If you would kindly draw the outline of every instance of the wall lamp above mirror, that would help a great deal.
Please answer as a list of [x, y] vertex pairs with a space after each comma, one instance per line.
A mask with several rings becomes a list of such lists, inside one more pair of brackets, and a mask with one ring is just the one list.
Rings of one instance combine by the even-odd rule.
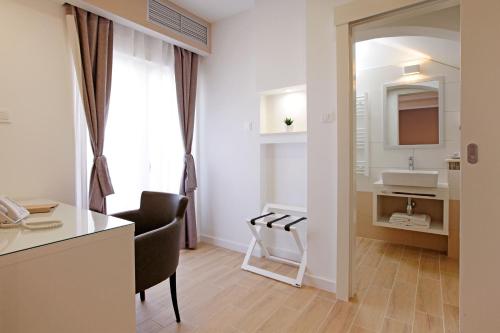
[[444, 79], [441, 77], [435, 77], [412, 81], [413, 82], [396, 82], [385, 84], [383, 89], [384, 107], [383, 113], [384, 119], [384, 145], [386, 149], [413, 148], [411, 149], [439, 147], [443, 145], [444, 139]]
[[421, 71], [420, 64], [415, 64], [411, 65], [403, 66], [403, 75], [410, 75], [419, 74]]

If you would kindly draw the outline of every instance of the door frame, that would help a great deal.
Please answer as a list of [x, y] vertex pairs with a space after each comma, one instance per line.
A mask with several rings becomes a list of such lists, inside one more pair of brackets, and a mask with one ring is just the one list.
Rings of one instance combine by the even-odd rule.
[[356, 190], [353, 149], [355, 132], [354, 128], [355, 86], [354, 67], [352, 49], [353, 42], [352, 27], [357, 24], [371, 20], [379, 19], [388, 14], [420, 5], [437, 6], [447, 6], [460, 4], [459, 0], [358, 0], [335, 8], [336, 47], [337, 82], [338, 160], [337, 219], [337, 279], [336, 283], [337, 299], [347, 301], [354, 296], [353, 269], [354, 257], [356, 249]]

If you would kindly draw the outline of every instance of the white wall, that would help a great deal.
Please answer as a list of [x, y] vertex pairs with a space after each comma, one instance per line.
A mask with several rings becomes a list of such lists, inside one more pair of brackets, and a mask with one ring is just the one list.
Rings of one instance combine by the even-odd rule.
[[337, 129], [336, 122], [328, 123], [320, 122], [325, 113], [336, 112], [336, 105], [337, 101], [336, 70], [335, 26], [333, 21], [335, 1], [325, 0], [309, 0], [307, 4], [307, 32], [306, 36], [307, 44], [307, 65], [308, 113], [307, 121], [308, 129], [308, 210], [309, 217], [308, 228], [308, 269], [310, 274], [323, 281], [323, 287], [335, 289], [336, 277], [337, 249], [337, 146]]
[[306, 5], [306, 0], [255, 0], [255, 24], [257, 43], [255, 50], [256, 56], [257, 90], [260, 92], [279, 88], [305, 84], [306, 78], [306, 19], [305, 15]]
[[11, 114], [12, 124], [0, 124], [1, 161], [0, 166], [0, 193], [15, 197], [44, 197], [74, 204], [75, 190], [74, 172], [75, 167], [72, 82], [70, 57], [66, 43], [64, 11], [61, 5], [55, 2], [46, 0], [0, 0], [0, 40], [2, 47], [0, 58], [0, 109], [5, 109]]
[[250, 239], [250, 234], [244, 221], [260, 212], [260, 194], [259, 133], [257, 128], [247, 132], [244, 127], [245, 122], [251, 122], [257, 127], [259, 116], [259, 97], [256, 90], [255, 33], [254, 11], [247, 11], [213, 24], [213, 55], [201, 59], [200, 88], [200, 107], [198, 111], [199, 138], [199, 158], [198, 179], [199, 215], [202, 239], [209, 240], [216, 240], [218, 244], [238, 250], [244, 250]]
[[307, 154], [307, 145], [304, 143], [288, 143], [284, 144], [266, 144], [261, 146], [262, 180], [262, 186], [263, 192], [262, 204], [271, 202], [272, 203], [284, 204], [292, 206], [306, 207], [307, 203], [307, 162], [306, 158]]
[[[201, 61], [202, 81], [200, 89], [199, 128], [199, 215], [202, 239], [238, 250], [246, 250], [251, 235], [244, 221], [248, 218], [258, 215], [266, 202], [303, 206], [307, 205], [307, 153], [305, 144], [261, 145], [259, 128], [260, 92], [305, 84], [305, 0], [257, 1], [254, 9], [215, 23], [213, 27], [213, 54]], [[289, 234], [277, 237], [271, 236], [273, 246], [282, 256], [293, 257], [292, 252], [297, 252], [295, 245], [289, 239]], [[250, 121], [254, 126], [250, 132], [245, 127]], [[306, 119], [297, 119], [301, 121], [305, 127]]]
[[[307, 207], [307, 145], [304, 143], [286, 143], [284, 144], [267, 144], [261, 145], [261, 203], [263, 207], [267, 203], [274, 203], [302, 207]], [[275, 254], [289, 259], [296, 260], [300, 259], [298, 253], [296, 245], [289, 233], [278, 233], [264, 229], [263, 234], [265, 239], [272, 247]], [[306, 237], [307, 223], [301, 223], [296, 226], [302, 240], [306, 242]]]
[[[245, 250], [250, 237], [243, 220], [252, 216], [259, 210], [259, 139], [257, 131], [259, 103], [258, 92], [301, 84], [302, 77], [307, 85], [307, 121], [308, 139], [307, 148], [308, 264], [308, 282], [325, 289], [335, 290], [337, 251], [337, 129], [336, 122], [321, 122], [326, 113], [336, 113], [336, 69], [335, 28], [333, 17], [335, 4], [346, 1], [314, 0], [307, 1], [257, 0], [255, 9], [215, 23], [213, 27], [213, 55], [202, 60], [202, 86], [200, 90], [199, 127], [199, 211], [202, 239], [235, 249]], [[304, 22], [304, 33], [296, 32], [294, 36], [306, 36], [302, 42], [299, 38], [288, 38], [296, 28], [295, 22]], [[249, 132], [244, 130], [244, 123], [253, 121], [254, 130]], [[278, 154], [285, 157], [291, 152], [285, 149]], [[286, 30], [279, 22], [286, 22], [290, 29]], [[288, 56], [298, 58], [292, 63], [288, 62]], [[297, 56], [301, 49], [307, 57]], [[294, 6], [295, 1], [303, 3]]]
[[384, 84], [395, 82], [405, 82], [410, 78], [401, 76], [401, 64], [396, 64], [392, 66], [387, 66], [362, 70], [357, 72], [356, 91], [357, 95], [367, 94], [370, 119], [369, 137], [370, 141], [370, 176], [357, 175], [357, 191], [372, 191], [372, 183], [380, 179], [381, 171], [385, 169], [408, 169], [408, 156], [414, 156], [416, 169], [427, 170], [439, 170], [439, 182], [448, 182], [448, 176], [446, 158], [455, 153], [460, 151], [460, 112], [459, 108], [460, 100], [460, 73], [458, 69], [430, 61], [421, 65], [422, 73], [418, 78], [423, 80], [440, 76], [444, 77], [444, 130], [445, 134], [443, 147], [434, 148], [402, 149], [384, 149], [383, 96], [383, 88]]

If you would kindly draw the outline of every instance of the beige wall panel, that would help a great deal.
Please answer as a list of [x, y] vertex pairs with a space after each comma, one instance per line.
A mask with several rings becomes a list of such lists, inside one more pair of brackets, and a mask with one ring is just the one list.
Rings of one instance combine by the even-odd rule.
[[500, 0], [461, 0], [461, 25], [462, 110], [461, 114], [462, 134], [462, 156], [466, 156], [466, 146], [474, 142], [479, 148], [478, 163], [473, 164], [466, 162], [462, 163], [461, 231], [460, 268], [460, 332], [500, 332], [500, 317], [497, 312], [500, 307], [500, 265], [498, 265], [498, 254], [500, 250], [500, 179], [499, 175], [500, 157], [499, 151], [500, 133], [499, 129], [500, 115], [497, 99], [500, 91], [500, 68], [498, 64], [500, 57], [500, 45], [498, 38], [500, 27]]

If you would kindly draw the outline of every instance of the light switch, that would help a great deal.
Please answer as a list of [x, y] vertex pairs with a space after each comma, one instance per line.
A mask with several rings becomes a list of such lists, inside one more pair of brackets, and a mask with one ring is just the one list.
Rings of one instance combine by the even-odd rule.
[[7, 109], [1, 108], [0, 109], [0, 123], [9, 123], [11, 122], [10, 118], [10, 114]]
[[329, 112], [327, 113], [323, 113], [321, 117], [321, 122], [324, 123], [332, 123], [335, 119], [335, 114], [333, 112]]
[[245, 122], [244, 125], [244, 129], [247, 131], [252, 131], [253, 127], [253, 122], [249, 121], [247, 122]]

